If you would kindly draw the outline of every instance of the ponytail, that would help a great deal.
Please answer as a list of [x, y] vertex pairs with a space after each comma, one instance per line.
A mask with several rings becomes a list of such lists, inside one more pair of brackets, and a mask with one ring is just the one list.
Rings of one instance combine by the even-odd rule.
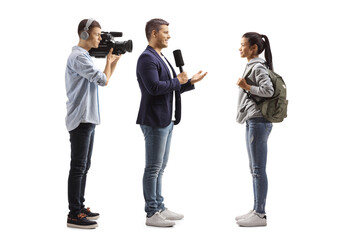
[[267, 36], [265, 35], [261, 35], [255, 32], [248, 32], [243, 35], [244, 38], [247, 38], [250, 45], [251, 46], [253, 46], [255, 43], [258, 47], [258, 51], [257, 54], [260, 54], [265, 50], [264, 56], [265, 54], [265, 59], [267, 63], [270, 70], [273, 70], [272, 55], [269, 40]]
[[265, 35], [260, 35], [265, 39], [264, 46], [265, 52], [264, 54], [270, 70], [273, 70], [272, 56], [269, 40], [267, 36]]

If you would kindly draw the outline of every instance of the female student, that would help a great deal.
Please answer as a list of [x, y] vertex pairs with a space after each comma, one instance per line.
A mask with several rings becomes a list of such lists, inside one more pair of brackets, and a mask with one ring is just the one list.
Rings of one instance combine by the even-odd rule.
[[[251, 173], [253, 177], [254, 205], [253, 209], [247, 214], [236, 217], [237, 225], [244, 227], [267, 226], [267, 221], [265, 213], [265, 208], [268, 185], [266, 172], [267, 152], [267, 141], [272, 129], [272, 123], [265, 119], [261, 113], [256, 102], [261, 101], [262, 98], [271, 97], [274, 92], [271, 80], [268, 74], [268, 68], [273, 69], [272, 58], [270, 46], [267, 36], [253, 32], [249, 32], [244, 34], [241, 40], [240, 54], [242, 58], [247, 58], [248, 62], [243, 77], [238, 79], [237, 84], [240, 88], [239, 98], [238, 102], [237, 121], [242, 124], [246, 122], [246, 142], [250, 165]], [[258, 57], [265, 50], [265, 60]]]

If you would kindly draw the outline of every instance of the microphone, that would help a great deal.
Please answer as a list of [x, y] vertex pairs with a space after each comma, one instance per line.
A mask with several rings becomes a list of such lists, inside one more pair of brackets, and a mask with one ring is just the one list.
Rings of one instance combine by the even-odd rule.
[[182, 66], [184, 66], [184, 62], [182, 56], [181, 50], [178, 49], [178, 50], [173, 51], [173, 53], [175, 60], [176, 66], [179, 67], [180, 71], [180, 73], [183, 72]]

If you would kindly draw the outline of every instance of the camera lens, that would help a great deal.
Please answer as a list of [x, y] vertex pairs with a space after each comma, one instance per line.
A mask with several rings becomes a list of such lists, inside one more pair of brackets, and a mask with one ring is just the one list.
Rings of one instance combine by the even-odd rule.
[[125, 41], [119, 42], [120, 48], [124, 53], [127, 52], [132, 52], [133, 45], [132, 44], [132, 40], [127, 40], [129, 41]]
[[119, 54], [123, 54], [127, 52], [132, 52], [132, 40], [128, 40], [128, 41], [115, 42], [115, 45], [113, 53], [118, 55]]

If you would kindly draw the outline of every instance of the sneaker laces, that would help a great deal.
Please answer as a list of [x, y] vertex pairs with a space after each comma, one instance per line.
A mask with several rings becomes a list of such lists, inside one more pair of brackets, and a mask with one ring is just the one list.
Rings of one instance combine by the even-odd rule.
[[80, 219], [85, 218], [88, 216], [84, 213], [81, 213], [76, 216]]
[[158, 212], [154, 213], [164, 220], [165, 220], [167, 219], [163, 216], [162, 216], [160, 212]]

